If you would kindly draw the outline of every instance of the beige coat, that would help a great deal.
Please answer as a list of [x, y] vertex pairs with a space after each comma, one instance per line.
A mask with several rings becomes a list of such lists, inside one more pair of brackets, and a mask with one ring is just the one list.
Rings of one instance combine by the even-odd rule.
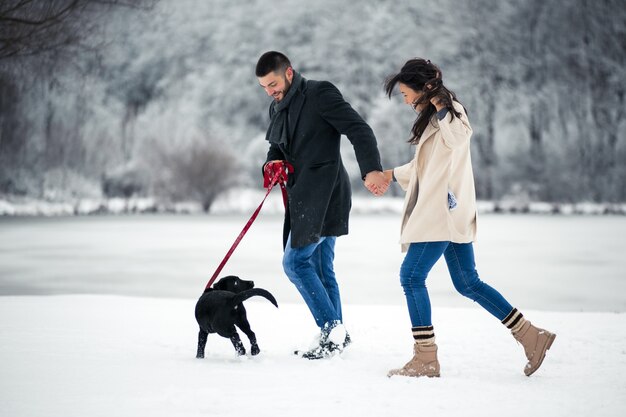
[[[472, 132], [465, 110], [458, 102], [454, 102], [454, 106], [462, 115], [461, 119], [452, 117], [449, 112], [441, 122], [435, 116], [422, 135], [419, 143], [416, 147], [414, 160], [405, 165], [394, 168], [393, 172], [398, 183], [406, 192], [402, 219], [401, 236], [402, 252], [406, 251], [411, 242], [449, 241], [457, 243], [467, 243], [475, 240], [476, 232], [476, 204], [474, 180], [470, 154], [470, 139]], [[457, 208], [453, 210], [448, 209], [448, 190], [452, 191], [457, 200]]]

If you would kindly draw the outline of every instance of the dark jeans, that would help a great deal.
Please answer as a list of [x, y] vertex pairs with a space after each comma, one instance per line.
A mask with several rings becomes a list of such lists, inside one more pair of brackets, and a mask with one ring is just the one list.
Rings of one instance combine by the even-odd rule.
[[290, 280], [296, 287], [313, 315], [317, 325], [321, 328], [326, 324], [342, 320], [342, 312], [340, 294], [333, 267], [334, 257], [334, 250], [336, 237], [321, 237], [319, 241], [301, 248], [291, 248], [291, 235], [289, 235], [283, 258], [283, 268]]
[[425, 283], [428, 273], [439, 258], [444, 255], [452, 281], [458, 292], [478, 303], [490, 313], [501, 321], [511, 312], [512, 307], [500, 293], [479, 279], [475, 266], [473, 247], [472, 243], [461, 244], [444, 241], [442, 242], [427, 242], [411, 243], [401, 267], [400, 274], [401, 283], [406, 297], [410, 317], [413, 327], [432, 325], [430, 299]]

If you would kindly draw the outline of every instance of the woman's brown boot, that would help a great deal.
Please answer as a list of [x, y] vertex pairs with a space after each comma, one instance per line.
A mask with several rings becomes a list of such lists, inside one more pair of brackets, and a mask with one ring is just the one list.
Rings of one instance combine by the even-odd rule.
[[519, 331], [513, 333], [514, 338], [524, 347], [525, 354], [528, 360], [528, 362], [524, 369], [525, 376], [529, 376], [535, 372], [541, 365], [545, 357], [547, 351], [551, 346], [555, 339], [556, 335], [545, 330], [536, 327], [526, 320]]
[[435, 344], [425, 346], [421, 346], [415, 343], [414, 348], [414, 357], [406, 364], [402, 368], [390, 370], [387, 375], [390, 377], [396, 375], [416, 377], [424, 376], [431, 377], [440, 377], [440, 366], [437, 357], [437, 345]]

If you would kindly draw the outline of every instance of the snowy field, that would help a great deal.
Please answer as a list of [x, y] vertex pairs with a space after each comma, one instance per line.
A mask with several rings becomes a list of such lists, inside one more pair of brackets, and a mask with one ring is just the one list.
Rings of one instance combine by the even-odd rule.
[[532, 415], [569, 416], [621, 416], [626, 414], [626, 259], [623, 255], [626, 217], [481, 215], [476, 253], [479, 273], [536, 323], [558, 334], [542, 368], [530, 378], [523, 376], [524, 353], [501, 324], [468, 300], [455, 293], [442, 261], [428, 278], [443, 377], [436, 379], [386, 378], [387, 370], [403, 365], [411, 356], [410, 326], [397, 276], [402, 257], [397, 242], [398, 217], [390, 214], [352, 216], [350, 236], [338, 239], [336, 267], [343, 293], [345, 323], [355, 343], [342, 355], [326, 361], [307, 361], [291, 356], [293, 348], [306, 346], [317, 330], [310, 315], [281, 271], [280, 216], [261, 215], [222, 274], [238, 274], [273, 292], [279, 303], [278, 310], [264, 299], [245, 302], [262, 351], [258, 357], [237, 358], [229, 341], [212, 334], [204, 361], [195, 359], [197, 330], [193, 314], [196, 298], [246, 220], [246, 216], [155, 216], [0, 219], [0, 368], [0, 416], [22, 417], [55, 416], [382, 416], [425, 415], [451, 416]]
[[0, 415], [9, 417], [212, 416], [243, 416], [454, 416], [623, 416], [626, 411], [626, 315], [610, 313], [571, 313], [526, 311], [527, 316], [559, 334], [541, 369], [528, 379], [522, 372], [525, 361], [522, 350], [499, 324], [477, 309], [434, 308], [442, 376], [437, 379], [386, 378], [387, 370], [403, 365], [412, 353], [406, 310], [402, 306], [347, 305], [344, 316], [355, 343], [342, 356], [323, 361], [309, 361], [289, 355], [293, 348], [307, 343], [315, 331], [302, 304], [279, 304], [279, 310], [264, 302], [246, 302], [249, 316], [263, 352], [257, 357], [237, 358], [229, 341], [212, 334], [207, 345], [207, 358], [195, 359], [196, 329], [193, 317], [194, 300], [81, 295], [44, 297], [5, 297], [0, 305], [0, 374]]

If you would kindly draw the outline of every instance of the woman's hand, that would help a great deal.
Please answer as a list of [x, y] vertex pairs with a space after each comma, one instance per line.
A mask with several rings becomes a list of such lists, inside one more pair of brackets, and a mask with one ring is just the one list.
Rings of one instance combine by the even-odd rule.
[[376, 196], [382, 196], [386, 192], [389, 185], [389, 181], [387, 181], [383, 172], [379, 171], [372, 171], [367, 174], [364, 180], [364, 184], [369, 191]]
[[389, 170], [384, 170], [383, 173], [385, 180], [389, 183], [391, 183], [393, 180], [393, 170], [391, 169], [387, 169]]
[[435, 107], [437, 111], [438, 112], [443, 109], [447, 107], [446, 104], [446, 97], [442, 94], [437, 94], [430, 99], [430, 101]]

